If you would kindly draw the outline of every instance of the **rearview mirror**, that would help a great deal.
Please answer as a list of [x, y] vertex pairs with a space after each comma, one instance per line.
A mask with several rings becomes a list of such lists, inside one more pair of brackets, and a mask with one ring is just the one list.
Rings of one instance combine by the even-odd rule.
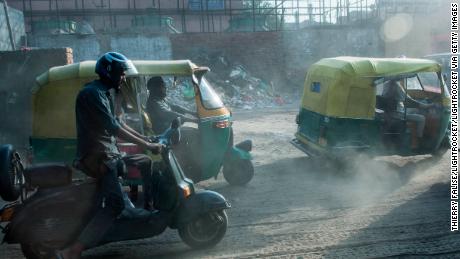
[[210, 71], [211, 70], [207, 67], [197, 67], [199, 68], [195, 68], [192, 75], [192, 78], [195, 84], [199, 85], [201, 81], [202, 78], [206, 72]]
[[178, 129], [181, 124], [181, 118], [179, 117], [175, 118], [171, 123], [171, 128], [174, 129]]

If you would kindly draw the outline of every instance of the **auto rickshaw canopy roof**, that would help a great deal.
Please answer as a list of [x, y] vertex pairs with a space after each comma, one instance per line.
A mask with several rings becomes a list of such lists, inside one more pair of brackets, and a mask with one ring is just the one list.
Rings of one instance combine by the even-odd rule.
[[[33, 89], [32, 98], [32, 137], [41, 138], [76, 138], [75, 113], [75, 103], [76, 97], [81, 88], [87, 83], [99, 77], [95, 72], [95, 67], [96, 61], [82, 61], [82, 62], [61, 66], [53, 67], [36, 78], [37, 86]], [[192, 76], [195, 70], [200, 68], [188, 60], [174, 60], [172, 61], [132, 61], [138, 71], [138, 76], [163, 76], [167, 75], [182, 76]]]
[[[95, 67], [96, 61], [84, 61], [67, 65], [53, 67], [36, 78], [37, 83], [40, 87], [56, 81], [89, 78], [96, 78]], [[199, 68], [189, 60], [173, 60], [161, 61], [139, 60], [133, 62], [137, 70], [139, 75], [152, 75], [150, 76], [174, 75], [181, 76], [192, 75], [194, 69]]]
[[437, 62], [423, 59], [399, 58], [377, 58], [355, 57], [337, 57], [322, 59], [310, 67], [305, 80], [302, 102], [302, 108], [327, 116], [350, 118], [373, 119], [375, 114], [376, 90], [374, 85], [374, 81], [379, 78], [386, 77], [392, 77], [402, 75], [408, 75], [421, 72], [439, 72], [442, 68]]

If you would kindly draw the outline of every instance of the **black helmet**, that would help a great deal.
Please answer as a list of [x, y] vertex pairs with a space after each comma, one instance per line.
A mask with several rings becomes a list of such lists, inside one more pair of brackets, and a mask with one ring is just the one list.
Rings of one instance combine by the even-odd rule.
[[120, 77], [123, 72], [127, 75], [134, 75], [138, 73], [136, 69], [130, 60], [120, 53], [114, 52], [108, 52], [98, 59], [96, 64], [95, 71], [101, 78], [109, 79], [112, 83], [117, 84]]

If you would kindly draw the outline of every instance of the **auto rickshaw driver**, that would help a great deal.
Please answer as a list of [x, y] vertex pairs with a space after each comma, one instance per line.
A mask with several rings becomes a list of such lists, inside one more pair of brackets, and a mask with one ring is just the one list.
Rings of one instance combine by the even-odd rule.
[[183, 122], [189, 122], [198, 123], [197, 113], [189, 110], [183, 107], [176, 105], [172, 105], [166, 101], [167, 94], [166, 85], [162, 77], [156, 76], [149, 79], [147, 83], [147, 88], [149, 91], [149, 96], [147, 102], [147, 111], [149, 116], [152, 121], [152, 128], [154, 132], [158, 134], [162, 132], [168, 128], [171, 121], [179, 116]]
[[[173, 105], [166, 101], [167, 93], [166, 84], [161, 76], [156, 76], [149, 79], [147, 83], [147, 88], [149, 92], [149, 96], [147, 102], [147, 108], [146, 110], [152, 125], [152, 130], [157, 134], [166, 130], [169, 126], [168, 122], [180, 116], [182, 123], [189, 122], [198, 124], [199, 122], [197, 113], [178, 105]], [[198, 129], [193, 127], [181, 127], [181, 142], [174, 149], [176, 156], [188, 173], [188, 176], [194, 181], [199, 181], [199, 172], [200, 172], [198, 147], [200, 142], [200, 133]]]
[[[425, 117], [419, 109], [427, 109], [431, 108], [435, 104], [429, 104], [421, 102], [411, 97], [406, 91], [399, 81], [395, 79], [391, 79], [384, 84], [383, 89], [382, 95], [385, 103], [384, 108], [387, 120], [398, 119], [404, 119], [404, 115], [407, 121], [413, 121], [416, 125], [416, 134], [418, 141], [416, 142], [420, 142], [422, 137], [423, 137], [426, 121]], [[407, 104], [407, 107], [404, 105]]]
[[124, 208], [123, 192], [118, 180], [118, 162], [122, 159], [125, 163], [135, 165], [139, 167], [146, 183], [150, 183], [152, 160], [146, 155], [141, 154], [122, 157], [117, 148], [115, 137], [137, 144], [155, 153], [159, 153], [163, 149], [161, 145], [148, 142], [146, 137], [141, 135], [123, 123], [118, 122], [114, 113], [114, 108], [110, 94], [110, 88], [119, 91], [127, 73], [136, 70], [131, 62], [122, 53], [110, 52], [105, 54], [97, 61], [95, 71], [100, 78], [88, 84], [78, 94], [75, 108], [77, 132], [77, 159], [79, 167], [88, 175], [97, 179], [99, 185], [96, 202], [98, 208], [93, 217], [82, 231], [77, 241], [69, 247], [56, 253], [56, 258], [80, 258], [83, 250], [97, 245], [102, 239], [107, 231], [111, 228], [114, 221]]

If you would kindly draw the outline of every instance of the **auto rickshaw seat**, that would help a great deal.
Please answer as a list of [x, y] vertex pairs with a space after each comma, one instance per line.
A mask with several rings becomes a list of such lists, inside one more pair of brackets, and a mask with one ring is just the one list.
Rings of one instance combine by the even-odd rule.
[[46, 188], [56, 187], [71, 184], [72, 180], [72, 171], [71, 167], [65, 164], [61, 163], [45, 163], [41, 164], [38, 164], [27, 167], [24, 171], [24, 175], [26, 187], [30, 189], [35, 187]]

